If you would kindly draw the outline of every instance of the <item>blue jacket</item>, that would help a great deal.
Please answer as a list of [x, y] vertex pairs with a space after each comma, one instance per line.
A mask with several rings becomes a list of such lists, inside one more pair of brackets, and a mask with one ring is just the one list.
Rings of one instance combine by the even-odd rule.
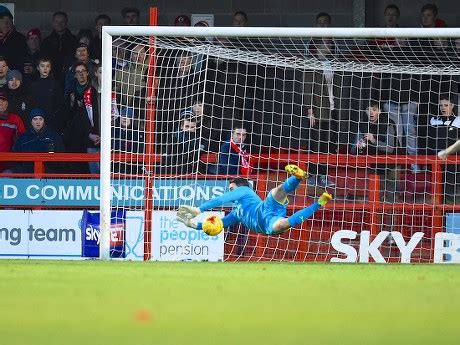
[[[29, 128], [28, 131], [19, 137], [13, 147], [12, 151], [17, 152], [64, 152], [64, 146], [62, 138], [57, 132], [45, 126], [37, 133], [33, 128]], [[33, 162], [25, 162], [16, 166], [13, 170], [16, 172], [21, 172], [26, 173], [33, 172]], [[55, 168], [61, 165], [56, 162], [49, 162], [45, 164], [45, 170], [48, 172], [53, 172], [59, 169]]]
[[[233, 150], [231, 146], [230, 141], [225, 141], [222, 145], [220, 149], [218, 167], [218, 174], [227, 175], [239, 175], [240, 159], [239, 154]], [[244, 144], [239, 146], [244, 150]]]
[[18, 152], [64, 152], [64, 147], [62, 137], [58, 133], [51, 129], [45, 126], [37, 133], [33, 128], [29, 128], [28, 131], [19, 137], [13, 147], [13, 151]]

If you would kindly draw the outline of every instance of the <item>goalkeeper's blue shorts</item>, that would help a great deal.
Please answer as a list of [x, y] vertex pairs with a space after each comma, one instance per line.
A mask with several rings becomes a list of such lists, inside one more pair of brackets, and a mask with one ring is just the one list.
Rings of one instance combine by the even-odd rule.
[[277, 220], [281, 218], [285, 218], [287, 213], [287, 203], [288, 205], [287, 199], [284, 203], [278, 202], [273, 196], [271, 191], [264, 201], [261, 210], [261, 216], [263, 223], [261, 227], [263, 229], [262, 233], [267, 234], [273, 234], [273, 225]]

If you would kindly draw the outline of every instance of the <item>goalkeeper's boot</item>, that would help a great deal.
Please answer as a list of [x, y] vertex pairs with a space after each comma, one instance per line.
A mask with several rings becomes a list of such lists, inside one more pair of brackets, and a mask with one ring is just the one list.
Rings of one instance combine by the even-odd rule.
[[197, 208], [192, 206], [184, 205], [180, 205], [177, 214], [182, 218], [186, 218], [191, 219], [195, 217], [202, 212]]
[[318, 202], [319, 203], [321, 207], [322, 206], [326, 205], [328, 202], [332, 200], [332, 195], [326, 192], [325, 192], [319, 197]]
[[290, 164], [285, 166], [285, 171], [289, 173], [291, 175], [301, 180], [306, 179], [307, 175], [307, 173], [303, 170], [297, 166], [292, 164]]

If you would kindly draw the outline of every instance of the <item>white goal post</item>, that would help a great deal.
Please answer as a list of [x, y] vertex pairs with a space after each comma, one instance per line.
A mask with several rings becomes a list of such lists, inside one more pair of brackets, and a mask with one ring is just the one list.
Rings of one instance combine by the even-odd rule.
[[[324, 62], [303, 57], [309, 41], [313, 39], [331, 39], [342, 42], [337, 44], [345, 47], [374, 39], [399, 38], [406, 41], [427, 39], [452, 41], [460, 38], [460, 28], [437, 28], [433, 29], [417, 28], [287, 28], [272, 27], [261, 28], [251, 27], [240, 28], [232, 27], [185, 27], [145, 26], [104, 26], [102, 30], [102, 81], [101, 114], [100, 217], [100, 258], [107, 261], [110, 257], [110, 233], [112, 202], [111, 180], [113, 175], [112, 166], [112, 124], [113, 90], [114, 86], [112, 61], [114, 39], [121, 36], [136, 41], [137, 37], [146, 47], [156, 44], [155, 38], [160, 37], [170, 39], [185, 37], [200, 39], [212, 38], [214, 43], [207, 42], [201, 46], [187, 47], [186, 41], [179, 44], [179, 48], [194, 54], [210, 54], [214, 56], [221, 54], [226, 58], [246, 62], [260, 61], [263, 65], [285, 66], [299, 70], [324, 68]], [[421, 59], [415, 53], [413, 62], [395, 64], [399, 57], [395, 56], [384, 61], [379, 61], [383, 57], [377, 54], [373, 59], [332, 61], [328, 66], [334, 70], [360, 72], [369, 70], [385, 73], [406, 73], [448, 75], [460, 76], [459, 52], [445, 53], [445, 58], [435, 61], [426, 56]], [[241, 38], [248, 39], [239, 41], [239, 45], [214, 44], [219, 40], [232, 42]], [[307, 43], [301, 49], [294, 41], [301, 41]], [[372, 53], [366, 42], [367, 53]], [[166, 39], [163, 43], [169, 47]], [[147, 170], [146, 174], [155, 174]], [[412, 163], [410, 157], [406, 162]], [[289, 142], [296, 138], [288, 138]], [[299, 108], [305, 104], [298, 104]]]

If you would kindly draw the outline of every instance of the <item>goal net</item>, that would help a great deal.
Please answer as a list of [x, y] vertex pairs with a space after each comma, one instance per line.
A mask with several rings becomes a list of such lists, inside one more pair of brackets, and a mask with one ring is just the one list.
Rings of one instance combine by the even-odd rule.
[[[455, 157], [446, 162], [436, 158], [437, 152], [457, 141], [460, 122], [457, 118], [460, 44], [458, 29], [351, 29], [224, 28], [104, 27], [101, 182], [102, 229], [108, 224], [103, 216], [116, 209], [144, 212], [144, 258], [156, 260], [323, 261], [434, 262], [436, 254], [447, 261], [455, 243], [439, 240], [445, 232], [454, 231], [458, 198]], [[289, 197], [288, 216], [314, 202], [324, 191], [333, 194], [333, 200], [300, 225], [280, 235], [263, 235], [240, 224], [227, 228], [215, 238], [177, 222], [175, 215], [179, 205], [197, 206], [226, 192], [230, 178], [246, 177], [262, 200], [288, 177], [283, 168], [288, 164], [296, 164], [309, 175]], [[109, 235], [102, 230], [101, 256], [108, 258]], [[210, 211], [222, 216], [232, 211], [231, 203]]]

